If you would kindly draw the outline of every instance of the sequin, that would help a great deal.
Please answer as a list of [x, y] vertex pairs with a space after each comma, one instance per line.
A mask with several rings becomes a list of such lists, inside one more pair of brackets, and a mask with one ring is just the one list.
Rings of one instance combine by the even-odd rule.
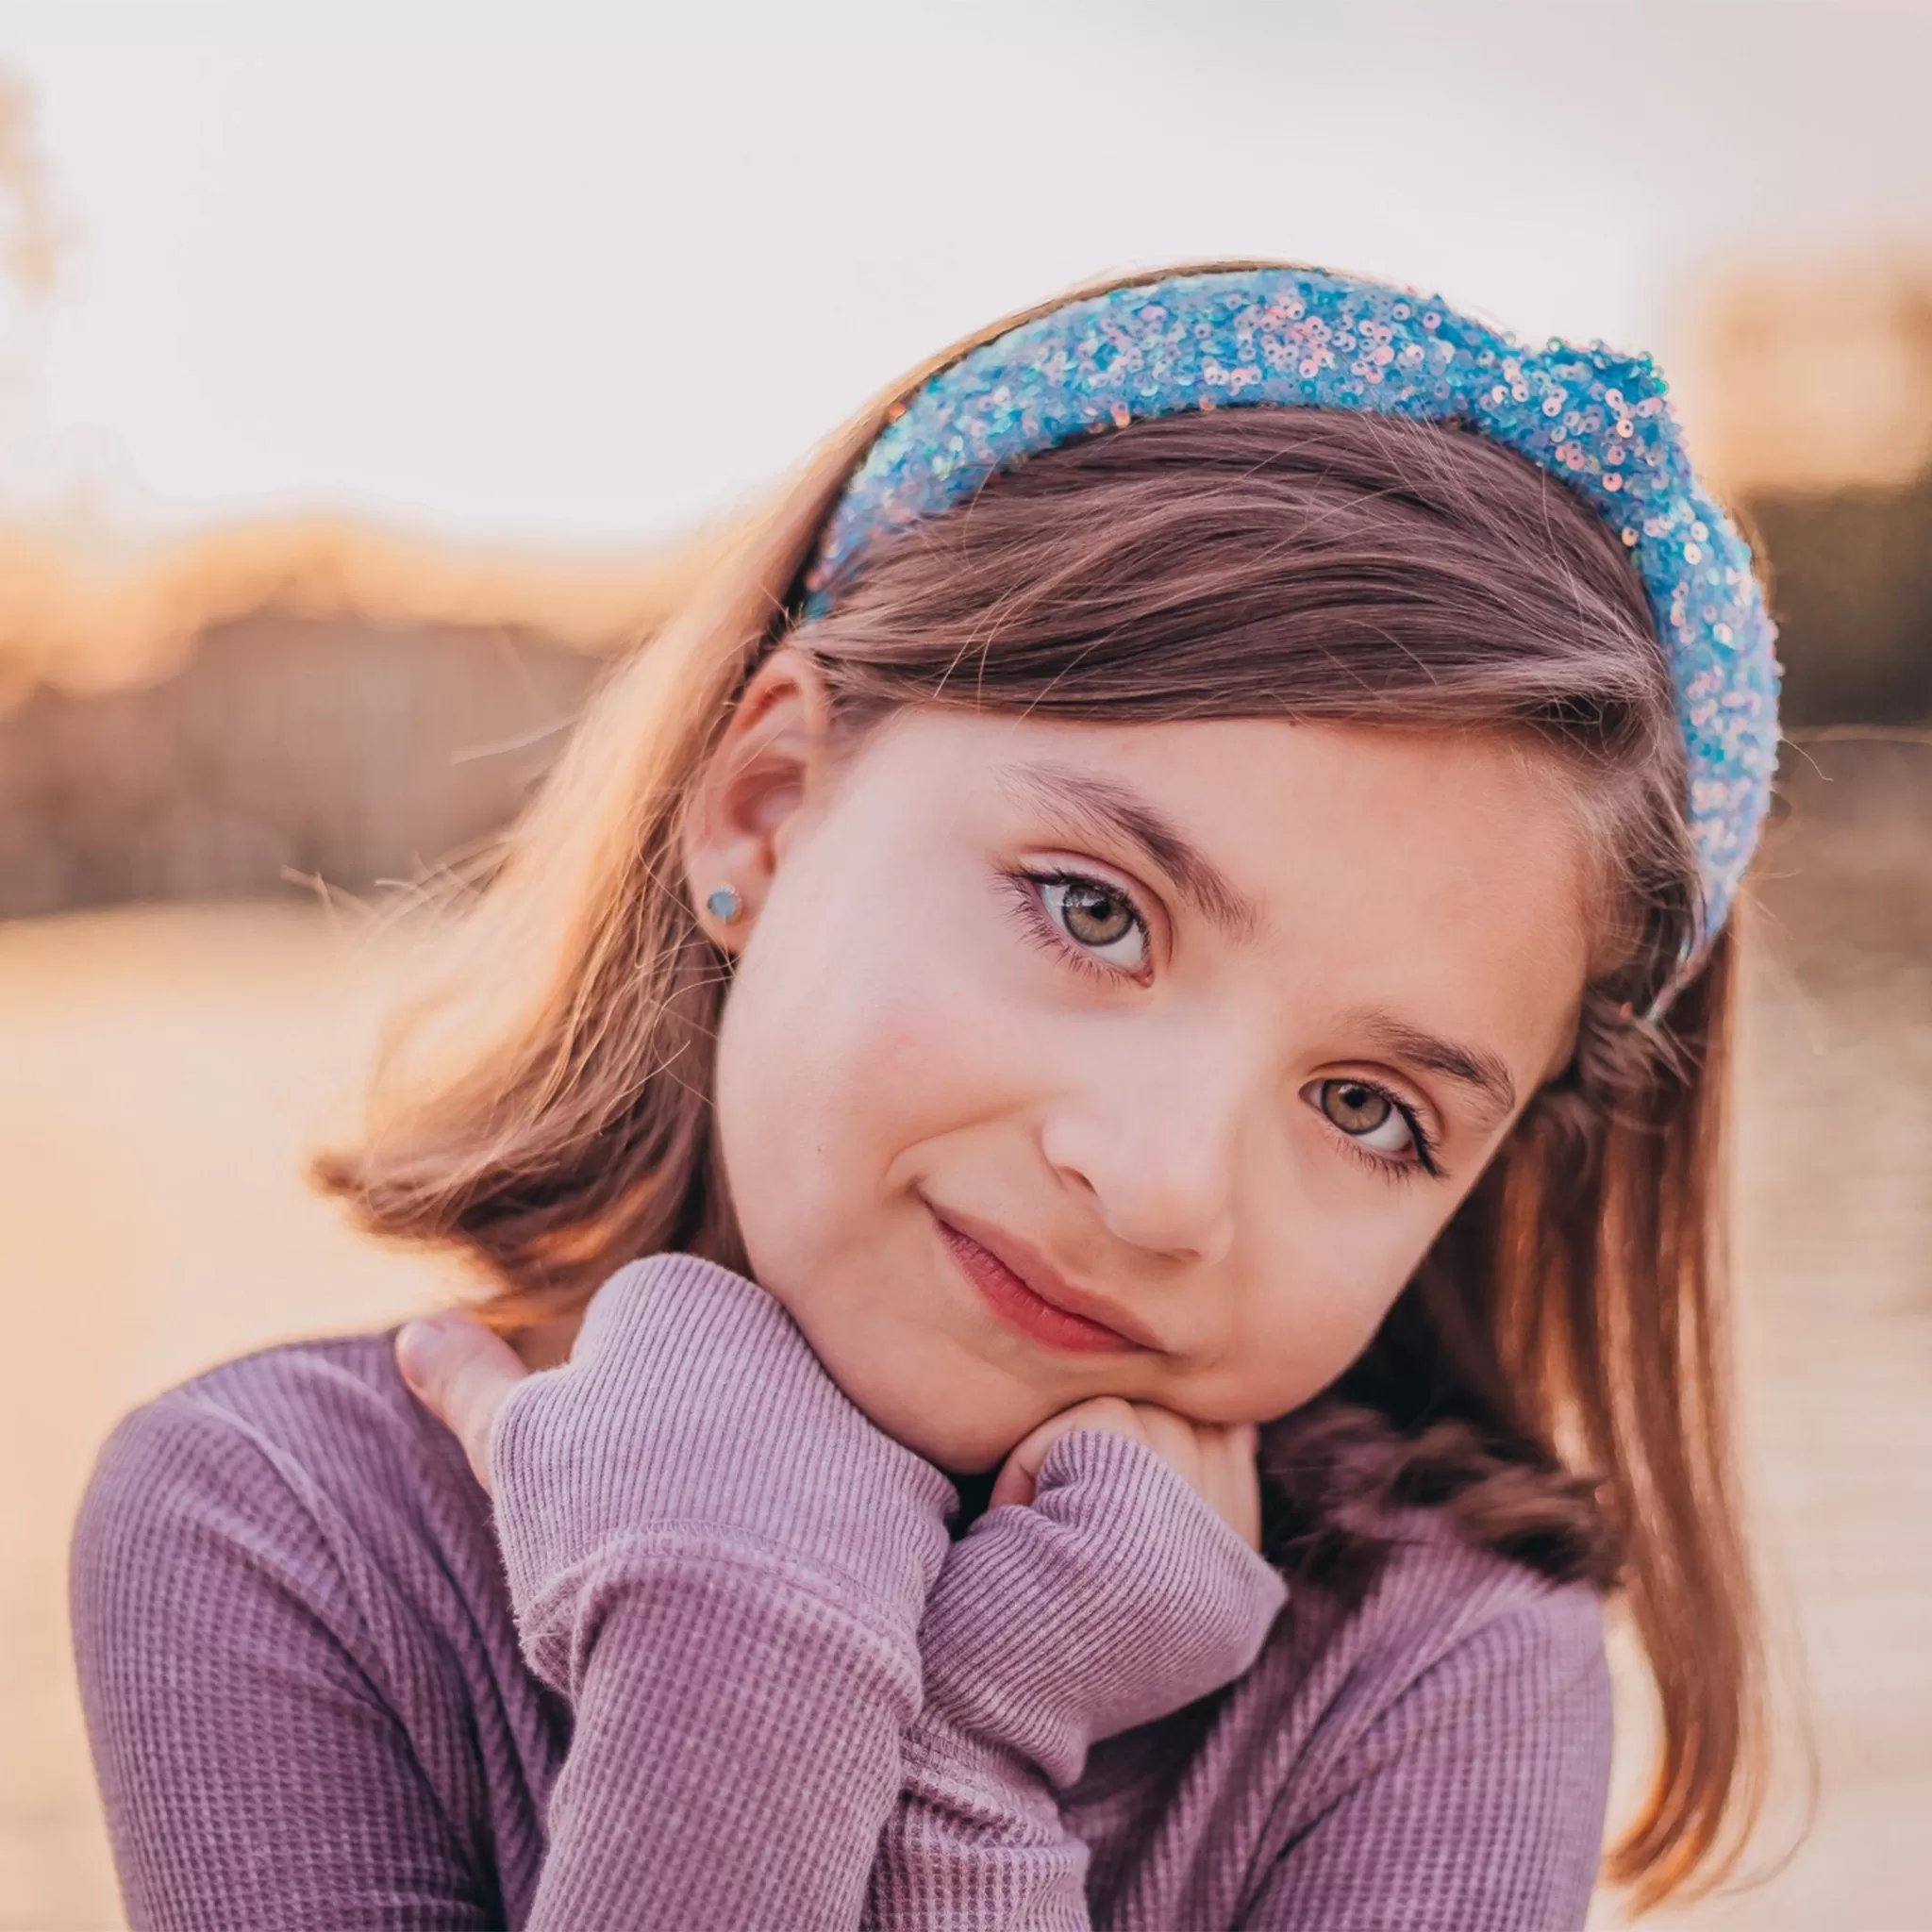
[[1260, 405], [1360, 410], [1457, 424], [1487, 436], [1558, 476], [1602, 513], [1630, 549], [1671, 664], [1689, 765], [1689, 816], [1704, 889], [1702, 937], [1686, 971], [1724, 923], [1762, 826], [1775, 764], [1779, 675], [1773, 626], [1743, 539], [1694, 475], [1661, 377], [1649, 358], [1554, 340], [1536, 351], [1421, 292], [1312, 270], [1279, 268], [1181, 275], [1065, 304], [972, 351], [936, 375], [891, 417], [850, 478], [806, 577], [806, 617], [819, 617], [878, 544], [969, 498], [995, 471], [1082, 434], [1190, 409]]

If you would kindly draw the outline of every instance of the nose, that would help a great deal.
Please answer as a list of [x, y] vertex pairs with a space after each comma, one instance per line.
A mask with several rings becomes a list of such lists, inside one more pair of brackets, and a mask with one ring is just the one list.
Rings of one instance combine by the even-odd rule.
[[1064, 1184], [1087, 1193], [1110, 1233], [1124, 1242], [1187, 1261], [1214, 1263], [1226, 1256], [1235, 1239], [1241, 1131], [1252, 1099], [1238, 1054], [1210, 1054], [1197, 1040], [1170, 1042], [1167, 1051], [1090, 1061], [1047, 1113], [1041, 1140], [1045, 1158]]

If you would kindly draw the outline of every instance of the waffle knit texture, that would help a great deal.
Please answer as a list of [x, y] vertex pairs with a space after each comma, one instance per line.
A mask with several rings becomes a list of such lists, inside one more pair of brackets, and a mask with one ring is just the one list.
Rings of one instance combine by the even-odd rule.
[[1125, 1437], [1078, 1430], [1054, 1445], [1033, 1506], [997, 1508], [952, 1537], [953, 1485], [850, 1405], [780, 1307], [747, 1280], [689, 1257], [658, 1257], [620, 1272], [596, 1296], [570, 1364], [520, 1385], [496, 1422], [494, 1509], [450, 1436], [402, 1386], [386, 1334], [298, 1343], [225, 1364], [134, 1412], [106, 1444], [75, 1532], [73, 1609], [82, 1692], [130, 1923], [138, 1928], [469, 1928], [963, 1932], [963, 1928], [1441, 1928], [1545, 1932], [1584, 1924], [1609, 1771], [1609, 1708], [1597, 1600], [1463, 1546], [1425, 1513], [1391, 1523], [1402, 1541], [1369, 1598], [1354, 1609], [1283, 1583], [1157, 1456]]

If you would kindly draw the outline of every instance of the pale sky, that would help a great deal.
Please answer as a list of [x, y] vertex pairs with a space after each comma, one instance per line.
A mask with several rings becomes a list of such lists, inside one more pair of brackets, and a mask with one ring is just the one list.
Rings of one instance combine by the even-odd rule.
[[1357, 0], [6, 0], [0, 63], [29, 87], [69, 251], [53, 308], [0, 338], [0, 499], [42, 516], [63, 501], [152, 526], [316, 508], [355, 510], [454, 538], [624, 546], [703, 518], [763, 484], [897, 370], [988, 317], [1098, 271], [1190, 256], [1279, 254], [1429, 286], [1534, 338], [1554, 331], [1670, 352], [1698, 275], [1731, 260], [1819, 259], [1876, 245], [1932, 247], [1932, 6], [1702, 0], [1439, 0], [1405, 7]]

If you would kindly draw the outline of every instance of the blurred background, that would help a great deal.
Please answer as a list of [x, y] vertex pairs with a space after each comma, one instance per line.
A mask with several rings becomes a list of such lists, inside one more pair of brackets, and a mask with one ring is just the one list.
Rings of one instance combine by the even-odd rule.
[[[1893, 1932], [1932, 1918], [1932, 7], [1440, 0], [1422, 8], [1246, 0], [841, 0], [697, 6], [490, 0], [13, 0], [0, 19], [0, 1286], [7, 1316], [0, 1462], [0, 1929], [52, 1932], [121, 1924], [70, 1675], [62, 1581], [66, 1528], [98, 1440], [123, 1409], [220, 1357], [280, 1337], [389, 1322], [444, 1289], [433, 1266], [360, 1244], [302, 1187], [303, 1152], [343, 1115], [406, 940], [372, 928], [385, 881], [419, 879], [484, 841], [517, 806], [599, 673], [675, 595], [684, 540], [730, 517], [897, 370], [985, 319], [1090, 275], [1188, 257], [1277, 254], [1418, 283], [1517, 328], [1655, 348], [1708, 472], [1763, 541], [1789, 666], [1779, 821], [1758, 872], [1742, 1131], [1741, 1357], [1749, 1480], [1788, 1692], [1786, 1746], [1753, 1888], [1692, 1907], [1682, 1924]], [[1619, 1790], [1639, 1775], [1643, 1708], [1631, 1697]]]

